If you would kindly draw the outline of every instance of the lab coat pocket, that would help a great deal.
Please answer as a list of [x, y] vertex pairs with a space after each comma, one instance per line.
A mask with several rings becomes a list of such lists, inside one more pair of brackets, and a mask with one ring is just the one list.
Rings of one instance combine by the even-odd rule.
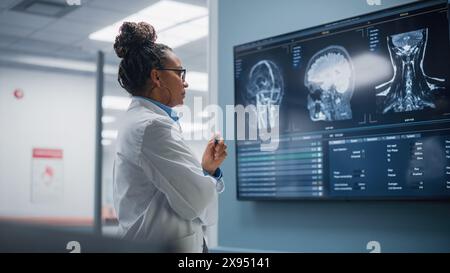
[[182, 253], [188, 253], [197, 252], [197, 244], [199, 244], [198, 239], [197, 233], [194, 232], [194, 233], [176, 240], [171, 244], [171, 248], [173, 252]]

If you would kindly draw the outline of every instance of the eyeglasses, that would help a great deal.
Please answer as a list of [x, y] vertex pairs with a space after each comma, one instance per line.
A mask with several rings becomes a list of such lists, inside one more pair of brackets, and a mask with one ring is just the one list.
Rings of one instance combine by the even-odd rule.
[[179, 75], [183, 82], [185, 81], [186, 73], [186, 69], [184, 68], [159, 68], [156, 70], [160, 70], [173, 71], [178, 72], [177, 74]]

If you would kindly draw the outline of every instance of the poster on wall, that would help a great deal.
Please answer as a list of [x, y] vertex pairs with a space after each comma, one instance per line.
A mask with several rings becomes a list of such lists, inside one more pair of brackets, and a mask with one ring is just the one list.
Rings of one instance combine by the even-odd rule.
[[31, 198], [31, 203], [51, 203], [61, 201], [63, 198], [63, 149], [56, 149], [34, 148], [32, 154], [32, 169]]

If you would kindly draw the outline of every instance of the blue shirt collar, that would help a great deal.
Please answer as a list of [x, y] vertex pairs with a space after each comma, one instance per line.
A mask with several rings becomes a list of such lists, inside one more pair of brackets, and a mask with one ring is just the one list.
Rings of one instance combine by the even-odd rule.
[[134, 96], [136, 97], [144, 99], [149, 101], [161, 108], [164, 111], [176, 122], [177, 122], [179, 118], [176, 111], [175, 111], [170, 107], [163, 104], [159, 102], [146, 97], [138, 96]]

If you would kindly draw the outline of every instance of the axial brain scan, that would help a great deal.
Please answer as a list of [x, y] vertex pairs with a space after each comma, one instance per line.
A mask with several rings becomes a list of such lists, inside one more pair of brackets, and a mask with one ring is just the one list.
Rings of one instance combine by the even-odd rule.
[[275, 107], [280, 105], [284, 93], [283, 79], [280, 71], [278, 67], [274, 62], [267, 60], [261, 60], [251, 68], [248, 81], [246, 99], [248, 104], [256, 105], [258, 120], [258, 128], [272, 128], [276, 124], [275, 122], [278, 117], [278, 112]]
[[327, 121], [346, 120], [352, 118], [352, 113], [350, 101], [354, 90], [354, 71], [351, 59], [346, 49], [340, 46], [330, 46], [318, 52], [312, 57], [307, 66], [304, 84], [309, 89], [308, 101], [307, 105], [310, 115], [311, 121]]
[[391, 111], [396, 112], [401, 112], [421, 110], [427, 107], [432, 108], [436, 108], [433, 98], [433, 92], [443, 88], [444, 79], [434, 78], [427, 76], [424, 71], [423, 64], [425, 56], [427, 44], [428, 29], [419, 29], [419, 30], [402, 33], [387, 37], [388, 47], [394, 72], [394, 76], [391, 80], [376, 87], [377, 90], [381, 89], [377, 96], [382, 99], [382, 107], [381, 112], [384, 114]]

